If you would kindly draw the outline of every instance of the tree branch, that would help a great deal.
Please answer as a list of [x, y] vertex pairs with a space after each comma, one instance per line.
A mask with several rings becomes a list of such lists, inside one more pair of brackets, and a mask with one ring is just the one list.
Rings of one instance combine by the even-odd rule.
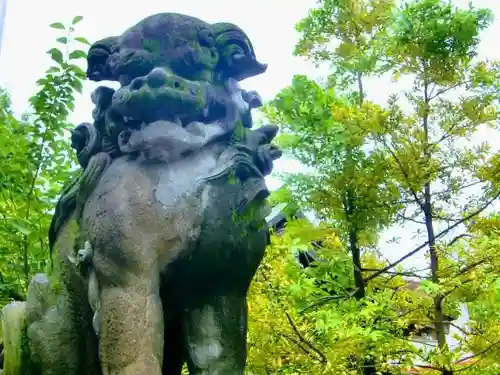
[[[441, 238], [447, 234], [452, 230], [457, 227], [461, 224], [467, 221], [476, 216], [485, 210], [495, 200], [500, 196], [500, 191], [492, 198], [480, 208], [468, 215], [442, 231], [435, 236], [435, 241]], [[365, 279], [365, 283], [371, 280], [389, 270], [420, 251], [426, 247], [430, 243], [427, 241], [408, 253], [404, 256], [396, 261], [388, 265], [382, 269], [369, 276]]]
[[415, 200], [415, 202], [419, 205], [422, 210], [424, 209], [424, 205], [418, 197], [417, 192], [411, 187], [410, 183], [410, 179], [406, 170], [399, 159], [395, 153], [390, 146], [386, 144], [388, 143], [382, 138], [382, 141], [387, 149], [398, 165], [406, 180], [411, 194]]
[[[426, 278], [428, 277], [419, 275], [413, 272], [403, 272], [389, 271], [390, 270], [383, 272], [386, 274], [398, 276], [400, 276], [415, 277], [421, 279], [428, 279]], [[375, 269], [363, 268], [362, 271], [365, 272], [377, 272], [381, 270], [382, 269]]]
[[301, 314], [311, 309], [325, 304], [333, 300], [345, 299], [352, 298], [355, 296], [358, 291], [358, 287], [351, 292], [345, 295], [337, 296], [328, 296], [320, 298], [319, 300], [301, 310], [299, 313]]
[[457, 242], [459, 240], [463, 238], [473, 238], [475, 237], [471, 235], [466, 233], [462, 233], [462, 234], [456, 236], [449, 242], [447, 246], [451, 246]]
[[299, 338], [301, 342], [308, 346], [311, 349], [321, 358], [321, 362], [323, 363], [327, 362], [327, 357], [318, 349], [311, 343], [307, 340], [305, 338], [299, 331], [293, 320], [290, 315], [286, 312], [285, 313], [287, 318], [292, 328]]
[[452, 277], [456, 277], [464, 274], [468, 272], [476, 267], [481, 265], [483, 264], [491, 258], [488, 257], [483, 259], [482, 259], [464, 267], [456, 274]]
[[461, 287], [462, 285], [470, 282], [474, 280], [471, 279], [469, 279], [462, 281], [461, 284], [457, 285], [445, 292], [440, 296], [439, 300], [442, 301], [457, 289]]
[[463, 81], [448, 87], [437, 91], [434, 95], [430, 96], [428, 99], [429, 103], [432, 100], [445, 93], [461, 86], [470, 82], [468, 79], [467, 81]]
[[492, 344], [487, 348], [479, 352], [465, 357], [455, 362], [456, 365], [474, 358], [479, 357], [485, 354], [495, 347], [496, 346], [500, 345], [500, 340]]
[[301, 343], [293, 338], [286, 334], [282, 333], [282, 336], [290, 341], [296, 345], [305, 353], [309, 355], [313, 354], [307, 349], [301, 345]]
[[424, 225], [425, 223], [425, 222], [415, 219], [412, 218], [399, 213], [396, 213], [396, 216], [405, 221], [409, 221], [417, 224]]

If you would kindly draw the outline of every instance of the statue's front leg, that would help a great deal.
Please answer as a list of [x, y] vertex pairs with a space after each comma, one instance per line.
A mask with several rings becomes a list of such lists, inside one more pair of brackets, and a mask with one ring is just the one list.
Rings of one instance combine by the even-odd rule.
[[94, 255], [94, 265], [100, 289], [99, 338], [99, 354], [102, 371], [104, 375], [161, 375], [161, 371], [163, 352], [164, 328], [162, 304], [159, 294], [159, 285], [158, 274], [154, 261], [145, 259], [139, 263], [124, 261], [124, 257], [116, 255], [120, 253], [123, 255], [140, 254], [140, 249], [131, 252], [119, 250], [108, 252], [105, 257], [102, 252], [97, 251]]
[[191, 375], [243, 375], [246, 361], [247, 302], [245, 296], [237, 295], [228, 295], [224, 296], [214, 296], [202, 306], [191, 310], [186, 313], [184, 323], [188, 357], [188, 367]]

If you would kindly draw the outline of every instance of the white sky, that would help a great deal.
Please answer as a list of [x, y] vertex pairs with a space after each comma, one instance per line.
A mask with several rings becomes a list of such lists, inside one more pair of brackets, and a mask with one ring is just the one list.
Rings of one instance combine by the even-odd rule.
[[[210, 22], [226, 21], [237, 24], [247, 32], [255, 48], [259, 60], [270, 64], [267, 72], [263, 75], [243, 81], [244, 88], [256, 90], [267, 100], [272, 99], [279, 90], [289, 84], [294, 74], [307, 74], [313, 77], [322, 74], [313, 65], [293, 56], [292, 52], [298, 36], [293, 27], [317, 1], [311, 0], [253, 0], [249, 1], [235, 0], [213, 0], [209, 2], [198, 0], [146, 0], [126, 2], [117, 0], [8, 0], [0, 59], [0, 84], [11, 93], [14, 109], [18, 113], [26, 110], [28, 97], [35, 92], [34, 82], [42, 76], [50, 61], [45, 52], [53, 46], [58, 33], [47, 26], [54, 21], [69, 23], [76, 14], [85, 18], [78, 26], [78, 33], [92, 42], [108, 36], [121, 34], [124, 30], [150, 14], [164, 12], [176, 12], [189, 14]], [[387, 238], [398, 236], [404, 237], [399, 245], [382, 246], [384, 254], [390, 259], [396, 259], [415, 246], [411, 229], [395, 228], [387, 233]], [[500, 59], [499, 39], [500, 35], [500, 22], [496, 21], [482, 36], [480, 55], [485, 58]], [[97, 83], [85, 82], [83, 95], [77, 98], [75, 113], [70, 118], [75, 124], [91, 120], [92, 105], [89, 94], [97, 87]], [[366, 87], [369, 98], [381, 104], [386, 100], [389, 94], [405, 88], [386, 79], [368, 81]], [[473, 4], [478, 7], [489, 7], [500, 18], [500, 0], [473, 0]], [[280, 160], [275, 167], [277, 171], [295, 171], [299, 166], [291, 160]], [[423, 259], [417, 256], [408, 265], [420, 265]], [[269, 178], [270, 188], [279, 186], [277, 179]], [[467, 6], [468, 0], [454, 0], [457, 5]]]

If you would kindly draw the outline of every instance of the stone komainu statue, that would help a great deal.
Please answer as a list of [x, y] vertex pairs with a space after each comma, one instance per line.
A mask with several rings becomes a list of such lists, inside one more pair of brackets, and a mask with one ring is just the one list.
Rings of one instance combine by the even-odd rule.
[[102, 85], [92, 93], [94, 123], [83, 123], [72, 131], [72, 144], [81, 166], [81, 175], [65, 188], [56, 207], [48, 238], [58, 273], [50, 276], [36, 275], [29, 286], [27, 302], [10, 304], [3, 310], [5, 375], [89, 375], [178, 375], [186, 362], [191, 374], [243, 374], [246, 358], [247, 290], [261, 260], [268, 240], [266, 198], [269, 194], [264, 179], [281, 153], [272, 143], [278, 128], [268, 125], [253, 131], [251, 109], [262, 105], [259, 94], [240, 89], [239, 81], [264, 72], [267, 66], [257, 61], [251, 42], [241, 29], [230, 23], [210, 24], [182, 14], [164, 13], [148, 17], [119, 36], [104, 39], [93, 44], [88, 53], [88, 78], [95, 81], [118, 81], [121, 87], [117, 91]]

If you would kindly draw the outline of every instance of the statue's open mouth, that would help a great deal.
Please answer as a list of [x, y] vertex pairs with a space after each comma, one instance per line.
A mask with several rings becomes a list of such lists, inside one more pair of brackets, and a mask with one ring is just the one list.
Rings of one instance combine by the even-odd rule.
[[140, 127], [143, 122], [143, 121], [137, 119], [137, 120], [131, 117], [124, 116], [122, 119], [123, 122], [127, 129], [128, 128], [132, 129], [136, 129], [140, 128]]
[[166, 120], [182, 124], [184, 126], [193, 121], [203, 121], [207, 115], [207, 110], [209, 103], [208, 87], [202, 83], [187, 80], [172, 73], [163, 68], [156, 68], [145, 76], [133, 79], [130, 84], [120, 88], [113, 96], [111, 105], [114, 112], [122, 117], [127, 126], [133, 128], [143, 123], [148, 123], [159, 120]]

